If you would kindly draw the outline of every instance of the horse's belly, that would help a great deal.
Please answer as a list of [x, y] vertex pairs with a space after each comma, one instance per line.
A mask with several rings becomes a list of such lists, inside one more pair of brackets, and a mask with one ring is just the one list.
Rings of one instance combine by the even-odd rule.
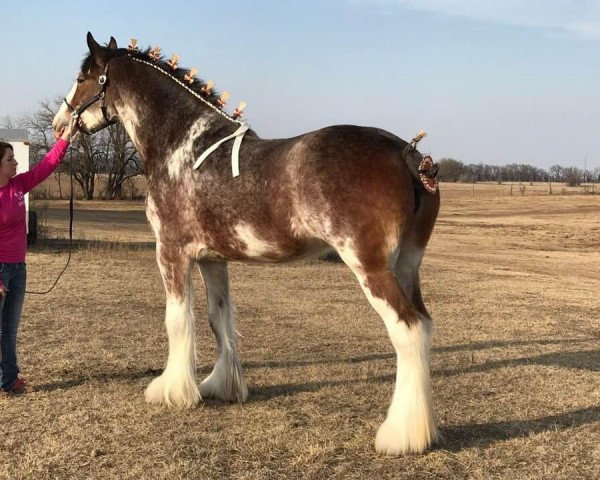
[[226, 242], [210, 242], [198, 250], [198, 258], [216, 258], [235, 261], [259, 263], [282, 263], [318, 257], [332, 248], [323, 241], [318, 239], [305, 239], [301, 240], [288, 238], [284, 239], [271, 238], [267, 239], [256, 236], [251, 229], [243, 228], [238, 228], [235, 235], [231, 236]]

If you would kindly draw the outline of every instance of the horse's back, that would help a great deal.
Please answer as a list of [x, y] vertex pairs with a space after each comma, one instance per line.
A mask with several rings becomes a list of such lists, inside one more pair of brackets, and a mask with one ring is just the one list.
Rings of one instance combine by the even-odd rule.
[[330, 237], [342, 238], [360, 229], [374, 236], [378, 234], [398, 237], [402, 231], [412, 226], [417, 208], [426, 203], [434, 218], [426, 218], [432, 229], [440, 196], [427, 194], [417, 187], [404, 158], [403, 153], [407, 143], [391, 133], [376, 128], [341, 125], [324, 128], [296, 138], [286, 161], [296, 215], [301, 217], [309, 230]]
[[[412, 228], [416, 205], [415, 186], [402, 154], [407, 143], [388, 132], [374, 128], [341, 125], [326, 128], [288, 139], [266, 140], [251, 136], [244, 140], [240, 154], [240, 177], [231, 177], [229, 149], [224, 149], [204, 164], [198, 174], [180, 180], [183, 188], [171, 190], [163, 198], [164, 235], [175, 242], [201, 238], [198, 249], [221, 257], [235, 260], [282, 261], [303, 257], [322, 250], [326, 244], [331, 245], [361, 236], [370, 241], [384, 237], [392, 249], [402, 232]], [[178, 211], [178, 221], [173, 218], [173, 211]]]

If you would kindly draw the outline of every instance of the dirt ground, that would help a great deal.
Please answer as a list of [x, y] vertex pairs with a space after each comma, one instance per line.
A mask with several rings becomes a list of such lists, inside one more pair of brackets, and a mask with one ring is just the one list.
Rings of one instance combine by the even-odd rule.
[[[143, 242], [151, 239], [141, 204], [95, 202], [77, 206], [76, 233], [93, 244], [77, 252], [57, 289], [47, 296], [28, 296], [21, 326], [19, 350], [22, 373], [34, 387], [33, 393], [0, 401], [0, 478], [47, 478], [354, 479], [600, 479], [600, 195], [506, 195], [477, 184], [474, 197], [468, 186], [442, 185], [442, 210], [422, 268], [423, 294], [436, 323], [431, 356], [434, 402], [444, 443], [424, 455], [385, 459], [373, 451], [374, 436], [389, 406], [395, 374], [395, 356], [381, 320], [368, 303], [350, 270], [342, 264], [320, 262], [288, 266], [231, 265], [232, 289], [237, 308], [241, 355], [250, 392], [249, 402], [242, 405], [209, 401], [185, 411], [148, 406], [143, 399], [143, 390], [165, 365], [167, 348], [164, 320], [164, 295], [153, 251], [115, 245], [114, 241]], [[195, 307], [200, 380], [210, 372], [217, 351], [207, 321], [204, 289], [197, 273], [198, 292]], [[66, 254], [48, 248], [29, 252], [29, 287], [35, 289], [50, 285], [66, 261]], [[46, 206], [48, 227], [64, 234], [66, 205], [50, 201]], [[109, 242], [103, 247], [94, 246], [95, 239]]]

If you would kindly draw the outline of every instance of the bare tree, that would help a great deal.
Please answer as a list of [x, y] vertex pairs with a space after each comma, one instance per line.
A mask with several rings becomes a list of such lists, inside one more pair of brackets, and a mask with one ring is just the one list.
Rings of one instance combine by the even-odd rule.
[[103, 171], [107, 176], [107, 181], [104, 196], [107, 199], [123, 198], [123, 185], [128, 179], [143, 173], [143, 166], [135, 148], [123, 126], [119, 123], [108, 127], [108, 131], [110, 148], [110, 155], [109, 160]]
[[[116, 124], [92, 136], [80, 135], [78, 141], [72, 146], [63, 163], [54, 174], [59, 184], [59, 194], [62, 198], [61, 176], [71, 169], [75, 181], [81, 189], [85, 198], [91, 200], [94, 196], [98, 174], [107, 174], [108, 178], [107, 186], [104, 194], [105, 198], [112, 199], [121, 197], [123, 184], [126, 180], [143, 172], [142, 164], [132, 143], [121, 124]], [[39, 110], [32, 115], [25, 116], [23, 122], [24, 126], [29, 129], [31, 138], [30, 149], [30, 157], [33, 164], [37, 163], [51, 147], [53, 140], [52, 121], [61, 104], [62, 100], [58, 99], [52, 102], [47, 100], [41, 101]]]
[[441, 158], [438, 163], [439, 167], [439, 171], [438, 176], [441, 181], [457, 182], [460, 178], [463, 173], [465, 167], [463, 163], [457, 160], [450, 158]]
[[0, 120], [0, 128], [10, 129], [17, 128], [17, 124], [15, 120], [10, 116], [8, 115], [4, 115]]
[[108, 163], [110, 152], [110, 147], [106, 133], [103, 131], [92, 136], [84, 135], [80, 135], [78, 139], [63, 162], [68, 165], [72, 173], [74, 179], [81, 188], [85, 199], [92, 200], [94, 196], [97, 175], [101, 172], [102, 166]]
[[563, 180], [567, 185], [572, 186], [576, 186], [581, 184], [583, 177], [583, 171], [575, 167], [568, 167], [563, 170]]
[[560, 165], [552, 165], [554, 166], [550, 167], [550, 171], [551, 177], [553, 181], [558, 182], [562, 181], [563, 177], [563, 175], [564, 167]]
[[[34, 164], [41, 160], [46, 153], [50, 149], [53, 142], [52, 121], [60, 105], [61, 100], [57, 99], [52, 102], [46, 99], [39, 102], [39, 109], [32, 115], [25, 115], [22, 120], [23, 126], [29, 130], [30, 140], [30, 163]], [[63, 198], [62, 184], [61, 180], [65, 173], [66, 167], [62, 165], [52, 174], [57, 181], [59, 189], [59, 198]]]

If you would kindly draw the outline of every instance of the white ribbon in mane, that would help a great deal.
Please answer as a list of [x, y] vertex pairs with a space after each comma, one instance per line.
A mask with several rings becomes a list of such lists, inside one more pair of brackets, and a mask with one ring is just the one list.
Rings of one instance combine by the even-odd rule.
[[193, 168], [198, 169], [205, 159], [220, 146], [227, 141], [235, 138], [233, 146], [231, 158], [232, 158], [232, 171], [233, 177], [237, 177], [239, 174], [239, 152], [242, 140], [244, 135], [249, 128], [248, 124], [242, 123], [236, 131], [230, 135], [220, 140], [204, 151], [194, 164]]

